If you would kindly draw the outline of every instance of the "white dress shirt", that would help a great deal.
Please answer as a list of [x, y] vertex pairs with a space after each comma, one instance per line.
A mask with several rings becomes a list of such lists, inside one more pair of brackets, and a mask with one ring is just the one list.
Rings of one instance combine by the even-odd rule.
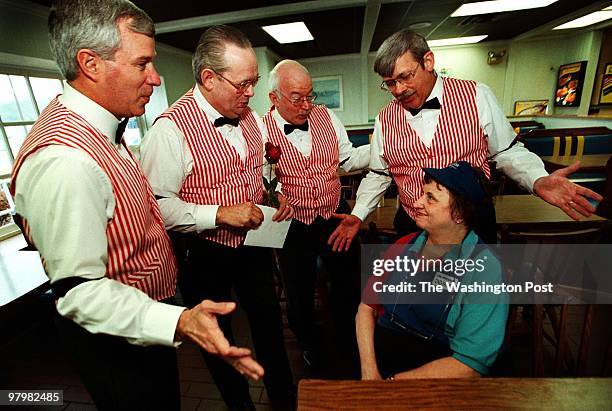
[[[183, 134], [174, 122], [166, 118], [159, 118], [146, 134], [140, 149], [140, 163], [158, 200], [166, 229], [181, 232], [194, 232], [199, 233], [203, 231], [216, 228], [216, 216], [219, 205], [201, 205], [183, 201], [178, 195], [185, 180], [192, 172], [194, 161], [187, 142]], [[248, 148], [240, 126], [224, 125], [216, 128], [221, 134], [239, 154], [244, 163]], [[193, 93], [196, 103], [204, 112], [207, 118], [212, 122], [222, 116], [204, 97], [196, 85]], [[263, 122], [257, 113], [253, 112], [265, 144], [267, 140]], [[262, 170], [262, 175], [269, 175], [268, 165], [263, 165]], [[262, 155], [262, 164], [266, 163]]]
[[[477, 82], [475, 99], [478, 113], [479, 122], [487, 138], [488, 148], [490, 155], [495, 155], [497, 168], [525, 188], [533, 192], [533, 185], [538, 178], [548, 175], [540, 158], [535, 154], [527, 150], [522, 143], [517, 143], [511, 148], [500, 153], [510, 146], [516, 135], [489, 87]], [[391, 177], [370, 172], [362, 181], [359, 187], [355, 206], [352, 213], [364, 221], [375, 208], [392, 181]], [[423, 109], [415, 117], [407, 110], [403, 110], [407, 121], [425, 145], [430, 148], [437, 127], [441, 109]], [[370, 152], [370, 169], [387, 172], [388, 164], [384, 158], [382, 132], [379, 116], [376, 116], [374, 130]], [[442, 79], [438, 76], [434, 87], [427, 100], [437, 97], [441, 105], [445, 104]]]
[[[338, 141], [339, 156], [340, 168], [347, 172], [366, 168], [370, 160], [370, 146], [369, 144], [358, 147], [354, 147], [350, 141], [343, 125], [337, 117], [331, 110], [327, 109], [331, 119]], [[296, 129], [286, 136], [287, 138], [300, 153], [306, 157], [310, 156], [312, 148], [312, 140], [310, 128], [306, 131]], [[290, 124], [280, 114], [277, 109], [273, 113], [274, 118], [281, 131], [284, 133], [284, 124]]]
[[[105, 277], [106, 265], [108, 260], [106, 228], [115, 211], [115, 200], [110, 179], [95, 161], [82, 150], [64, 146], [53, 145], [41, 149], [30, 155], [24, 162], [17, 176], [15, 201], [16, 212], [26, 219], [30, 228], [32, 237], [45, 262], [45, 269], [52, 283], [60, 279], [70, 277], [80, 277], [98, 280], [84, 282], [71, 289], [56, 304], [58, 312], [93, 333], [102, 333], [124, 337], [131, 343], [139, 345], [177, 345], [173, 340], [178, 319], [184, 308], [157, 302], [138, 289]], [[130, 158], [124, 146], [113, 143], [118, 121], [115, 116], [67, 84], [59, 101], [69, 109], [80, 115], [109, 139], [123, 157]]]

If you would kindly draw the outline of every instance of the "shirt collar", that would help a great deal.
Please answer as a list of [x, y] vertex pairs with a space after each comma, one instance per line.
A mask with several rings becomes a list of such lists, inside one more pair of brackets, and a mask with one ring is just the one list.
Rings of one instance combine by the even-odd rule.
[[443, 99], [442, 101], [443, 93], [443, 84], [442, 77], [439, 75], [436, 76], [436, 81], [432, 90], [426, 101], [430, 100], [437, 97], [441, 105], [443, 101]]
[[60, 103], [69, 109], [82, 117], [90, 124], [97, 129], [109, 139], [114, 145], [115, 135], [119, 121], [113, 114], [71, 86], [67, 83], [65, 83], [63, 94], [59, 98]]
[[282, 130], [283, 129], [285, 124], [291, 124], [285, 120], [280, 114], [276, 108], [275, 108], [272, 113], [273, 116], [276, 121]]
[[200, 109], [202, 109], [212, 123], [218, 118], [223, 117], [206, 99], [203, 95], [199, 88], [197, 84], [195, 85], [193, 94], [195, 99], [196, 103]]

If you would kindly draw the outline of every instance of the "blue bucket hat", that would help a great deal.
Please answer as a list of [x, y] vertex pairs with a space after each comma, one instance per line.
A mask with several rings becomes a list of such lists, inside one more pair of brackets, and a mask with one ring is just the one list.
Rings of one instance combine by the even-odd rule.
[[464, 161], [457, 161], [444, 168], [423, 168], [423, 171], [435, 181], [441, 184], [450, 190], [462, 196], [477, 206], [483, 201], [485, 194], [478, 177], [468, 162]]

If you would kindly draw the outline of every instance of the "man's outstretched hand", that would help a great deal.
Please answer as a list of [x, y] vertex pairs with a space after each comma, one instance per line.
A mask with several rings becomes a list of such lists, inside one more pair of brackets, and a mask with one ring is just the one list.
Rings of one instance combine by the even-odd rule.
[[548, 176], [537, 179], [534, 185], [534, 192], [541, 198], [549, 203], [558, 207], [574, 220], [578, 220], [584, 217], [588, 217], [595, 212], [595, 207], [589, 203], [588, 198], [598, 201], [603, 200], [602, 196], [589, 189], [576, 184], [571, 181], [566, 177], [580, 169], [580, 162], [578, 161], [569, 166], [555, 171]]
[[183, 311], [179, 319], [176, 330], [176, 335], [177, 339], [189, 338], [208, 352], [222, 357], [242, 374], [256, 380], [263, 376], [264, 372], [263, 368], [252, 358], [250, 349], [231, 346], [219, 326], [217, 320], [217, 315], [225, 315], [231, 313], [236, 307], [235, 303], [229, 303], [225, 302], [217, 303], [209, 300], [205, 300], [191, 309]]
[[338, 214], [334, 213], [332, 217], [341, 220], [338, 226], [330, 236], [327, 243], [331, 246], [333, 251], [348, 251], [352, 241], [359, 231], [362, 221], [357, 216], [346, 214]]

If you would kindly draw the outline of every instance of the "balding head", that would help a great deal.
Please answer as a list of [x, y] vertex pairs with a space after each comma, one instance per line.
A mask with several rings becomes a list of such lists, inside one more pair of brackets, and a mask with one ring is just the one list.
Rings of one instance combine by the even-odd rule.
[[269, 96], [272, 103], [280, 115], [289, 123], [296, 125], [300, 125], [306, 122], [309, 114], [312, 108], [312, 81], [307, 69], [298, 62], [291, 60], [283, 60], [276, 65], [270, 74], [269, 83]]
[[270, 73], [268, 85], [270, 91], [278, 91], [282, 81], [290, 78], [296, 81], [311, 81], [308, 71], [305, 67], [296, 61], [292, 60], [283, 60], [277, 64]]

